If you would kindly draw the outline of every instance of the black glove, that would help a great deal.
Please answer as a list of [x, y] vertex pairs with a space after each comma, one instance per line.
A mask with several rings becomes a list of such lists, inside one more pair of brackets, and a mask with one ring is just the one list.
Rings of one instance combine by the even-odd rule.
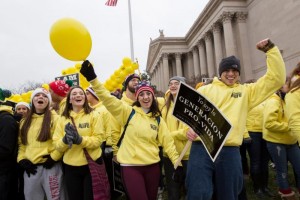
[[62, 140], [64, 143], [69, 145], [69, 148], [71, 148], [73, 143], [73, 139], [74, 137], [72, 131], [70, 127], [71, 126], [70, 121], [69, 123], [65, 125], [65, 135]]
[[47, 169], [51, 169], [57, 161], [53, 160], [50, 155], [47, 155], [43, 156], [43, 158], [47, 158], [48, 159], [44, 162], [43, 167]]
[[172, 178], [176, 183], [181, 183], [183, 182], [185, 177], [184, 176], [184, 171], [182, 166], [178, 166], [173, 173]]
[[82, 136], [80, 136], [75, 128], [72, 124], [68, 123], [67, 125], [66, 123], [65, 129], [66, 133], [65, 137], [70, 140], [71, 140], [73, 144], [81, 144], [82, 140]]
[[273, 42], [269, 39], [267, 44], [263, 47], [259, 48], [258, 49], [266, 53], [268, 51], [274, 47], [275, 46]]
[[37, 171], [36, 169], [38, 168], [29, 160], [27, 159], [23, 159], [19, 161], [20, 166], [25, 170], [29, 178], [30, 177], [30, 173], [31, 174], [35, 175]]
[[79, 134], [73, 125], [70, 125], [70, 128], [73, 134], [73, 141], [72, 139], [73, 143], [73, 144], [77, 144], [77, 145], [81, 144], [82, 140], [82, 136], [79, 135]]
[[88, 60], [85, 60], [82, 64], [82, 66], [80, 70], [80, 72], [87, 80], [88, 81], [94, 80], [97, 76], [95, 73], [93, 66]]

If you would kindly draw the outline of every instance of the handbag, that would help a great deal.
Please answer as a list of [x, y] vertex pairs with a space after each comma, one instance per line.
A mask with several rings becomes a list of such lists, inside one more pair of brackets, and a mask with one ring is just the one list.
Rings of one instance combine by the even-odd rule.
[[[83, 150], [88, 163], [89, 170], [91, 175], [92, 182], [93, 196], [94, 200], [110, 200], [110, 186], [106, 170], [104, 162], [101, 156], [100, 159], [102, 160], [102, 164], [99, 164], [93, 160], [85, 148]], [[76, 130], [77, 130], [75, 123], [73, 118], [71, 117], [72, 122]]]

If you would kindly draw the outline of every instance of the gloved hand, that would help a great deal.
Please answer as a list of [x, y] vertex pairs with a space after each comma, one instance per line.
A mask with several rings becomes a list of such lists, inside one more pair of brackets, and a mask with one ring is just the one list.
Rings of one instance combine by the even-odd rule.
[[48, 159], [44, 162], [43, 167], [47, 169], [51, 169], [57, 161], [53, 160], [50, 155], [46, 155], [42, 157]]
[[69, 145], [69, 149], [72, 147], [73, 141], [74, 136], [73, 135], [72, 131], [70, 127], [71, 126], [70, 121], [69, 123], [65, 125], [65, 135], [62, 140], [64, 143]]
[[95, 73], [93, 66], [88, 60], [85, 60], [82, 64], [82, 66], [80, 70], [80, 72], [87, 80], [88, 81], [94, 80], [97, 76]]
[[269, 39], [265, 39], [267, 40], [263, 40], [259, 42], [256, 46], [258, 47], [256, 48], [266, 53], [267, 51], [271, 49], [275, 46], [273, 42]]
[[179, 183], [183, 182], [185, 177], [184, 176], [184, 171], [182, 166], [178, 166], [173, 173], [172, 178], [175, 182]]
[[82, 140], [82, 136], [80, 136], [75, 128], [72, 124], [68, 123], [65, 127], [66, 134], [66, 138], [71, 140], [73, 144], [81, 144]]
[[80, 135], [79, 134], [73, 125], [71, 125], [70, 128], [72, 130], [73, 136], [73, 141], [72, 139], [73, 143], [73, 144], [77, 144], [77, 145], [81, 144], [82, 140], [82, 136]]
[[38, 168], [29, 160], [27, 159], [23, 159], [19, 161], [20, 166], [25, 170], [29, 178], [30, 177], [30, 173], [31, 174], [35, 175], [37, 171], [36, 169]]

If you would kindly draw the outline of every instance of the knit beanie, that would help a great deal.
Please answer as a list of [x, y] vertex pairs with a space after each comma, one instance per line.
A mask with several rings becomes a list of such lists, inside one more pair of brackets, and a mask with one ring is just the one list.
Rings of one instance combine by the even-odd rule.
[[144, 91], [148, 91], [152, 93], [153, 97], [155, 97], [154, 92], [154, 91], [153, 87], [150, 85], [151, 84], [145, 81], [142, 81], [140, 82], [139, 83], [135, 89], [136, 93], [135, 91], [135, 97], [137, 98], [140, 92]]
[[170, 78], [169, 82], [173, 80], [178, 80], [176, 81], [181, 82], [186, 83], [185, 78], [181, 76], [172, 76], [174, 77]]
[[11, 92], [9, 90], [3, 89], [0, 88], [0, 101], [4, 101], [6, 99], [4, 98], [9, 98], [11, 96]]
[[222, 73], [227, 70], [232, 69], [237, 70], [239, 73], [240, 75], [240, 60], [234, 56], [230, 56], [230, 57], [223, 58], [220, 63], [219, 66], [219, 75], [220, 77]]
[[56, 94], [62, 97], [66, 97], [67, 94], [70, 89], [70, 88], [72, 85], [72, 81], [66, 80], [68, 81], [61, 80], [57, 80], [52, 82], [49, 84], [50, 89]]
[[51, 105], [51, 102], [52, 100], [50, 92], [44, 88], [38, 88], [36, 89], [32, 92], [31, 97], [30, 103], [32, 103], [32, 101], [35, 95], [39, 94], [37, 93], [42, 93], [46, 95], [49, 101], [49, 105]]
[[95, 92], [92, 88], [93, 87], [89, 87], [85, 90], [87, 91], [96, 99], [99, 101], [99, 99]]
[[131, 74], [126, 77], [124, 82], [123, 83], [124, 88], [126, 89], [129, 82], [130, 81], [134, 78], [136, 78], [140, 80], [141, 80], [139, 75], [137, 74]]
[[17, 109], [17, 107], [21, 105], [22, 105], [26, 107], [30, 110], [31, 109], [29, 104], [25, 102], [20, 102], [16, 104], [15, 109], [16, 111]]

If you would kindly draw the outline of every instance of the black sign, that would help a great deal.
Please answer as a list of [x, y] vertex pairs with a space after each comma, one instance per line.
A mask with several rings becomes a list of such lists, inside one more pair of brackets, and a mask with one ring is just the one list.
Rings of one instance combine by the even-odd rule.
[[198, 134], [211, 158], [214, 161], [223, 146], [226, 139], [231, 129], [231, 125], [222, 114], [214, 105], [195, 90], [187, 85], [183, 83], [181, 83], [174, 106], [173, 115], [181, 121], [186, 124], [190, 127]]
[[73, 82], [73, 86], [79, 86], [79, 74], [77, 73], [73, 73], [75, 74], [70, 74], [62, 76], [56, 77], [55, 76], [55, 80], [62, 80], [66, 81], [67, 80], [71, 80]]
[[114, 190], [121, 193], [125, 193], [125, 191], [122, 180], [121, 175], [121, 168], [120, 164], [112, 159], [113, 173], [113, 182]]

